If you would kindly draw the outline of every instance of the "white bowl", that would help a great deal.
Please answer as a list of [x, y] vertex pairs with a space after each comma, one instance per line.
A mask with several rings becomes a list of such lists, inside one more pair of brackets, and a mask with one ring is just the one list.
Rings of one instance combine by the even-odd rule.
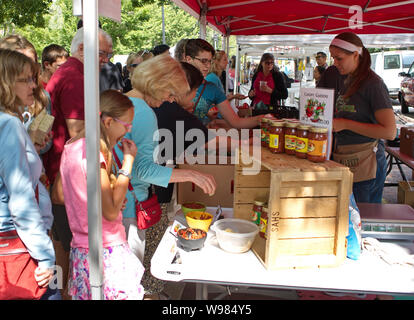
[[233, 218], [228, 218], [219, 220], [214, 223], [211, 228], [216, 234], [217, 240], [219, 244], [220, 248], [228, 252], [233, 253], [242, 253], [248, 251], [251, 247], [259, 231], [258, 226], [252, 222], [246, 220]]

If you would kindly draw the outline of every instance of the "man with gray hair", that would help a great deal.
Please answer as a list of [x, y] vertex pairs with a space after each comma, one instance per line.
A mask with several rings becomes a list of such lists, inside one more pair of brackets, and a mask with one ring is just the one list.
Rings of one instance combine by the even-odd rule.
[[[61, 156], [66, 141], [76, 136], [84, 127], [84, 36], [83, 28], [79, 28], [72, 40], [71, 47], [71, 55], [63, 65], [53, 74], [46, 87], [50, 95], [52, 104], [52, 114], [55, 118], [52, 129], [53, 137], [53, 143], [51, 148], [43, 157], [44, 166], [51, 185], [51, 190], [53, 190], [53, 185], [59, 170]], [[64, 252], [56, 252], [57, 262], [63, 269], [63, 274], [67, 276], [69, 258], [70, 244], [72, 237], [67, 220], [66, 211], [63, 203], [59, 203], [53, 196], [52, 191], [52, 209], [54, 216], [54, 223], [52, 230], [54, 239], [61, 243], [61, 245], [55, 246], [55, 250], [63, 247]], [[99, 68], [108, 62], [108, 58], [112, 53], [110, 43], [112, 43], [111, 37], [103, 30], [99, 28]], [[58, 262], [60, 256], [63, 260]]]

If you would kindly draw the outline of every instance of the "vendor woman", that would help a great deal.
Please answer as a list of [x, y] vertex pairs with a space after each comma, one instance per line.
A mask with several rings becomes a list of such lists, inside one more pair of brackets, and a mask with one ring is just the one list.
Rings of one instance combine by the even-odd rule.
[[396, 124], [392, 106], [387, 89], [382, 79], [370, 68], [371, 62], [370, 54], [358, 36], [350, 31], [337, 35], [330, 44], [330, 52], [335, 64], [341, 75], [347, 75], [344, 87], [339, 94], [336, 104], [333, 126], [336, 141], [334, 149], [334, 160], [349, 166], [354, 174], [353, 192], [357, 202], [381, 203], [384, 184], [386, 176], [386, 162], [383, 139], [393, 140], [396, 135]]

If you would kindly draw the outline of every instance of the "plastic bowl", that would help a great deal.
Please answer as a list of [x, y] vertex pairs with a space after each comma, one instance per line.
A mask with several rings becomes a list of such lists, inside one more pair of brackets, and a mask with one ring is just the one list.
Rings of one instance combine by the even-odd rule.
[[216, 234], [217, 240], [220, 247], [225, 251], [232, 253], [240, 253], [247, 252], [251, 247], [259, 231], [258, 226], [252, 222], [245, 220], [233, 218], [227, 218], [220, 220], [216, 221], [211, 228]]
[[206, 205], [200, 202], [188, 202], [181, 205], [181, 208], [184, 215], [188, 215], [186, 214], [193, 211], [205, 211], [206, 209]]
[[[186, 229], [181, 229], [177, 232], [177, 236], [178, 246], [183, 249], [183, 250], [188, 252], [193, 250], [197, 250], [203, 248], [205, 240], [206, 240], [207, 233], [206, 232], [202, 230], [189, 228], [184, 228]], [[201, 233], [202, 237], [198, 239], [186, 238], [182, 235], [184, 235], [188, 232], [192, 232]]]
[[192, 211], [187, 213], [186, 218], [187, 223], [191, 228], [200, 229], [206, 232], [208, 232], [208, 230], [212, 222], [213, 216], [213, 215], [203, 211]]

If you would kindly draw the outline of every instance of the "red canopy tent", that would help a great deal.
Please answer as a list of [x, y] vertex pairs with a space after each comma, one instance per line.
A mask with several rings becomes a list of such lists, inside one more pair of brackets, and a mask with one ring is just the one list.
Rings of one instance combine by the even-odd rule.
[[336, 34], [346, 31], [351, 31], [360, 34], [414, 33], [414, 1], [378, 0], [334, 0], [330, 1], [310, 0], [172, 0], [177, 5], [196, 17], [205, 17], [208, 24], [224, 35], [248, 35], [291, 34]]

